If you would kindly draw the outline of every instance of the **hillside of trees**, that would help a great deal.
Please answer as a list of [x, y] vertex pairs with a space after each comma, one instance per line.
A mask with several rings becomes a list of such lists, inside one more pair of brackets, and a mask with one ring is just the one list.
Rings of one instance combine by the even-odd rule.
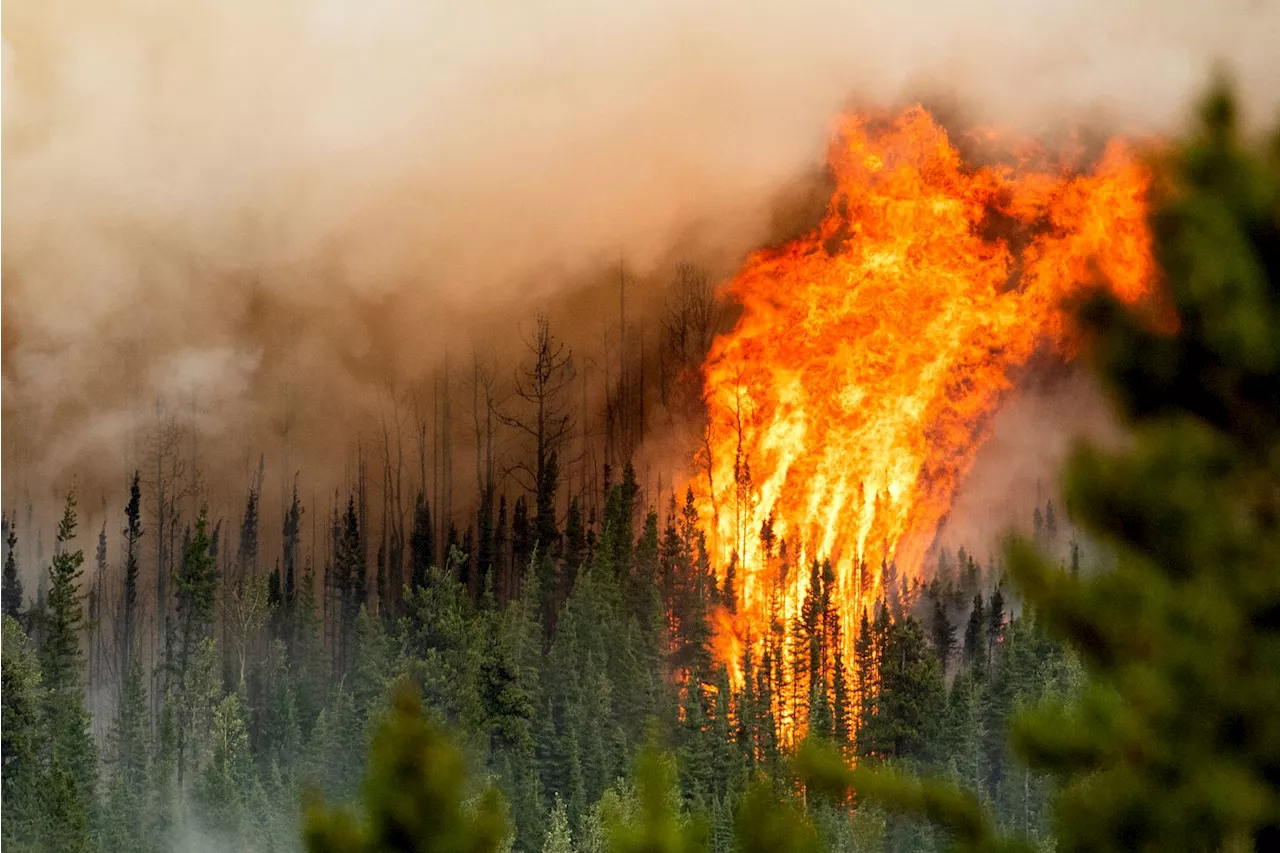
[[[711, 569], [691, 496], [660, 511], [636, 506], [638, 487], [629, 465], [608, 489], [603, 520], [589, 524], [572, 504], [563, 532], [546, 518], [527, 520], [519, 503], [510, 529], [500, 521], [487, 541], [434, 544], [425, 502], [409, 534], [411, 574], [398, 599], [380, 597], [387, 581], [362, 560], [365, 534], [355, 498], [332, 521], [323, 589], [310, 565], [297, 566], [288, 553], [294, 534], [286, 528], [279, 570], [258, 574], [256, 494], [250, 494], [237, 536], [228, 543], [203, 511], [185, 532], [172, 581], [173, 604], [160, 665], [144, 669], [138, 625], [139, 553], [146, 540], [138, 478], [123, 496], [128, 524], [118, 543], [125, 555], [117, 622], [110, 627], [119, 678], [105, 683], [115, 700], [103, 738], [95, 740], [86, 701], [88, 661], [80, 640], [89, 620], [74, 498], [68, 498], [46, 589], [27, 607], [5, 605], [5, 841], [18, 849], [165, 850], [181, 839], [216, 849], [298, 849], [301, 795], [313, 788], [335, 803], [357, 797], [372, 732], [386, 715], [395, 683], [413, 683], [430, 718], [454, 734], [471, 768], [498, 786], [511, 810], [514, 850], [541, 850], [554, 829], [583, 838], [600, 819], [601, 799], [627, 777], [639, 751], [651, 741], [675, 749], [686, 806], [707, 816], [713, 850], [732, 848], [734, 807], [757, 771], [783, 780], [790, 749], [772, 711], [772, 695], [801, 683], [830, 686], [800, 700], [809, 726], [848, 754], [890, 759], [952, 775], [984, 792], [1008, 821], [1033, 834], [1044, 833], [1047, 783], [1013, 761], [1002, 739], [1006, 720], [1016, 707], [1077, 686], [1079, 667], [1027, 617], [1015, 617], [994, 573], [963, 553], [942, 555], [937, 578], [927, 585], [891, 582], [895, 594], [864, 618], [855, 660], [833, 672], [790, 673], [776, 660], [741, 662], [751, 677], [734, 693], [723, 665], [713, 662], [708, 614], [726, 599]], [[815, 562], [813, 591], [800, 634], [821, 646], [838, 627], [827, 586], [834, 579]], [[928, 835], [861, 812], [856, 822], [829, 821], [833, 839], [903, 835], [898, 849], [916, 849]], [[802, 666], [820, 667], [827, 655], [790, 655]], [[6, 555], [6, 584], [17, 584], [14, 548]], [[296, 504], [284, 518], [288, 527], [305, 511]], [[218, 552], [234, 548], [230, 574]], [[781, 622], [775, 620], [777, 648], [785, 641]]]

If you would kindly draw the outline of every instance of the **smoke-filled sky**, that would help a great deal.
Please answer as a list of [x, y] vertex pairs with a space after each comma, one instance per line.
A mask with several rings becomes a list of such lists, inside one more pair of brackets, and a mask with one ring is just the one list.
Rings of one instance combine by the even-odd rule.
[[194, 394], [209, 439], [278, 427], [296, 389], [326, 389], [300, 408], [316, 429], [340, 429], [382, 388], [411, 386], [437, 365], [444, 352], [488, 347], [494, 318], [569, 299], [598, 272], [623, 258], [640, 278], [678, 254], [728, 263], [772, 234], [775, 201], [789, 186], [819, 168], [832, 115], [849, 103], [891, 104], [919, 96], [948, 103], [972, 121], [1053, 133], [1082, 120], [1128, 134], [1172, 132], [1218, 61], [1231, 69], [1253, 119], [1271, 122], [1278, 102], [1275, 35], [1280, 29], [1280, 4], [1271, 0], [1009, 0], [889, 2], [504, 0], [5, 0], [3, 37], [3, 400], [6, 491], [34, 479], [64, 489], [70, 472], [111, 473], [143, 400]]

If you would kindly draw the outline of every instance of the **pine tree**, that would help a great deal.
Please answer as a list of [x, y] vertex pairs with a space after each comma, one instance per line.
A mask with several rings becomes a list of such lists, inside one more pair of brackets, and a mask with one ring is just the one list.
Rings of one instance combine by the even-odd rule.
[[1003, 640], [1005, 628], [1004, 596], [1001, 588], [997, 585], [990, 599], [990, 608], [987, 612], [987, 670], [991, 671], [996, 662], [997, 656], [996, 652]]
[[291, 659], [296, 680], [299, 722], [304, 731], [310, 731], [323, 706], [328, 690], [329, 657], [324, 653], [322, 632], [323, 628], [323, 618], [317, 607], [314, 572], [309, 560], [304, 568], [299, 588], [295, 643]]
[[942, 674], [946, 676], [948, 666], [955, 650], [956, 642], [956, 630], [947, 613], [945, 605], [941, 598], [935, 598], [932, 614], [931, 637]]
[[361, 523], [357, 513], [354, 495], [349, 495], [346, 513], [335, 520], [333, 554], [333, 581], [337, 612], [335, 655], [335, 668], [339, 674], [346, 674], [350, 663], [351, 647], [356, 620], [366, 597], [366, 578], [364, 545], [361, 533]]
[[974, 597], [965, 630], [963, 644], [964, 664], [975, 671], [975, 677], [980, 678], [986, 673], [987, 648], [987, 634], [988, 626], [984, 603], [981, 593], [977, 593]]
[[572, 589], [578, 573], [584, 566], [586, 551], [586, 530], [578, 495], [571, 499], [566, 521], [563, 560], [563, 577], [566, 590]]
[[736, 569], [738, 557], [735, 551], [731, 556], [725, 571], [723, 586], [721, 592], [721, 599], [729, 613], [737, 613]]
[[116, 713], [108, 739], [111, 762], [107, 793], [104, 845], [109, 849], [130, 850], [152, 850], [156, 848], [156, 840], [150, 832], [152, 817], [147, 799], [148, 786], [150, 779], [150, 749], [149, 721], [141, 660], [135, 658], [131, 662], [122, 682]]
[[126, 526], [123, 532], [125, 543], [125, 566], [123, 586], [120, 628], [121, 640], [121, 663], [126, 673], [132, 665], [138, 637], [139, 626], [138, 609], [139, 543], [143, 533], [140, 519], [141, 509], [140, 475], [135, 471], [130, 487], [130, 497], [125, 509]]
[[883, 651], [879, 657], [878, 684], [870, 706], [865, 705], [858, 733], [858, 750], [861, 755], [897, 759], [920, 757], [942, 715], [945, 697], [937, 653], [930, 653], [922, 628], [911, 616], [880, 628], [881, 621], [878, 616], [876, 628], [882, 631]]
[[173, 665], [173, 688], [180, 713], [176, 716], [177, 756], [177, 782], [180, 789], [184, 789], [188, 764], [192, 757], [190, 744], [198, 723], [197, 710], [205, 704], [205, 693], [203, 667], [207, 666], [205, 659], [215, 651], [200, 649], [210, 637], [213, 620], [218, 578], [216, 560], [210, 552], [212, 541], [208, 532], [208, 510], [203, 507], [197, 518], [195, 530], [185, 547], [179, 573], [174, 577], [179, 633], [176, 659]]
[[2, 585], [0, 585], [0, 601], [3, 614], [16, 620], [20, 618], [23, 599], [23, 588], [18, 572], [16, 558], [16, 547], [17, 541], [16, 532], [12, 523], [6, 520], [4, 525], [7, 529], [5, 540], [7, 551], [4, 563]]
[[512, 597], [519, 597], [524, 594], [519, 585], [535, 551], [535, 541], [534, 532], [529, 522], [527, 503], [521, 495], [516, 500], [513, 509], [511, 535], [511, 548], [512, 574], [515, 581], [515, 588], [511, 590]]
[[300, 536], [303, 511], [298, 494], [296, 478], [293, 486], [291, 503], [284, 516], [282, 527], [282, 595], [284, 606], [283, 610], [287, 631], [297, 590], [297, 573], [300, 560]]
[[[45, 723], [48, 733], [48, 752], [45, 759], [51, 773], [68, 773], [75, 789], [64, 789], [55, 778], [59, 800], [71, 810], [65, 817], [74, 823], [80, 814], [92, 814], [97, 780], [97, 749], [90, 730], [90, 717], [85, 706], [84, 659], [80, 646], [80, 634], [84, 627], [84, 614], [79, 582], [83, 574], [83, 551], [70, 549], [77, 525], [74, 496], [68, 495], [57, 533], [55, 554], [51, 567], [44, 641], [40, 648], [40, 667], [45, 699]], [[76, 802], [65, 799], [74, 795]]]
[[551, 451], [541, 465], [536, 493], [534, 526], [536, 531], [536, 542], [540, 551], [550, 554], [559, 550], [559, 530], [556, 522], [555, 505], [559, 482], [559, 458], [557, 452]]
[[410, 544], [410, 563], [411, 589], [415, 590], [425, 587], [428, 581], [430, 569], [437, 563], [434, 551], [434, 530], [429, 503], [424, 494], [419, 491], [415, 506]]
[[834, 653], [833, 657], [832, 700], [832, 740], [836, 747], [842, 751], [847, 750], [851, 736], [851, 717], [852, 711], [849, 685], [843, 655], [842, 645], [838, 636], [833, 639]]
[[606, 497], [602, 546], [606, 550], [608, 559], [615, 573], [622, 578], [628, 576], [632, 570], [633, 522], [636, 500], [639, 490], [633, 466], [629, 461], [625, 467], [622, 481], [608, 488]]

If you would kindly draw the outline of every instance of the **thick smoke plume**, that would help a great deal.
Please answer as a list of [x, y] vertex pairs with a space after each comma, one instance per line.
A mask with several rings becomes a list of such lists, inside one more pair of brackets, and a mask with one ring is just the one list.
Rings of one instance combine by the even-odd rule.
[[314, 452], [353, 428], [388, 389], [414, 388], [450, 353], [493, 349], [535, 308], [562, 305], [622, 259], [641, 279], [678, 257], [694, 257], [726, 273], [741, 254], [774, 233], [773, 204], [786, 188], [820, 168], [831, 116], [845, 104], [925, 97], [950, 101], [971, 120], [1051, 133], [1084, 119], [1120, 132], [1169, 132], [1219, 61], [1231, 70], [1253, 115], [1268, 119], [1276, 103], [1273, 59], [1280, 9], [1270, 2], [933, 2], [657, 2], [622, 4], [561, 0], [443, 3], [414, 0], [18, 0], [6, 4], [3, 63], [3, 361], [4, 487], [42, 495], [67, 488], [71, 477], [118, 476], [141, 455], [132, 436], [162, 398], [194, 417], [210, 452], [257, 442], [269, 452], [288, 424], [299, 446]]

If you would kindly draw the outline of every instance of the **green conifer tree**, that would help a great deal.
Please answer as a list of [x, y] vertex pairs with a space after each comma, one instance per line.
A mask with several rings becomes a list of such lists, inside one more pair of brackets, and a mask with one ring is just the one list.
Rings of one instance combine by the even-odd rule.
[[98, 774], [96, 745], [91, 733], [91, 719], [85, 706], [84, 657], [80, 644], [80, 634], [84, 628], [84, 612], [80, 586], [84, 556], [81, 550], [70, 550], [77, 524], [74, 496], [68, 495], [57, 533], [55, 553], [49, 573], [50, 579], [44, 637], [40, 650], [40, 667], [45, 703], [45, 724], [48, 732], [47, 751], [43, 761], [51, 774], [67, 773], [74, 782], [74, 788], [66, 788], [59, 777], [50, 780], [56, 787], [50, 794], [70, 810], [66, 815], [68, 829], [83, 816], [94, 814]]
[[7, 552], [4, 561], [2, 582], [0, 580], [0, 607], [4, 615], [17, 620], [20, 616], [23, 600], [23, 587], [18, 572], [16, 556], [17, 537], [13, 524], [6, 519], [4, 526], [7, 528], [5, 542]]

